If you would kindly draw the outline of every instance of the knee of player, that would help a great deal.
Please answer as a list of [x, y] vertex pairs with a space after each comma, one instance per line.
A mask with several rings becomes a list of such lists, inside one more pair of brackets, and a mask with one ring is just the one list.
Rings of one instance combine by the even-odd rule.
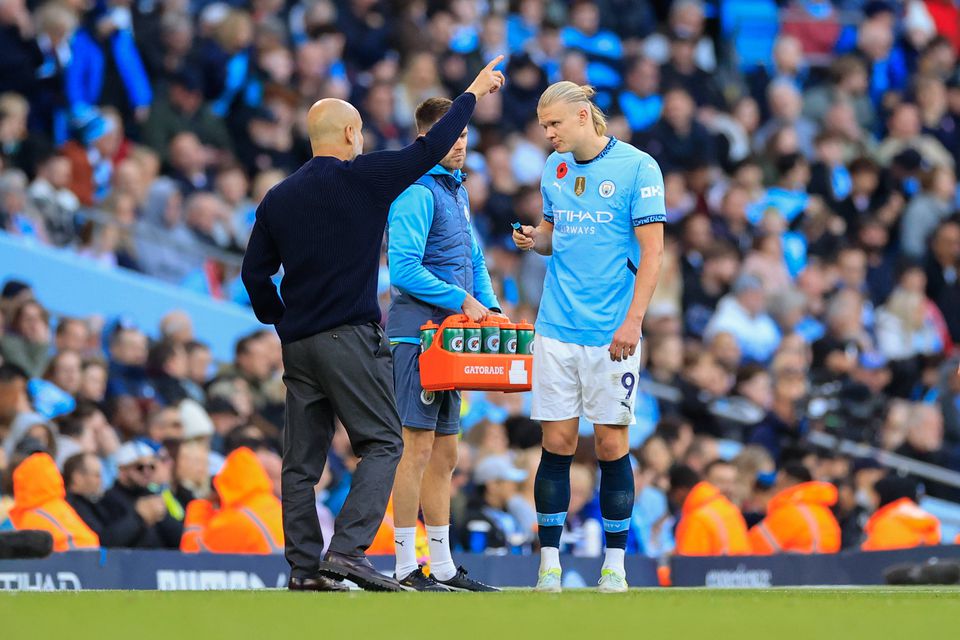
[[430, 460], [433, 448], [433, 442], [432, 433], [428, 431], [417, 429], [405, 429], [404, 446], [404, 456], [410, 459], [417, 467], [422, 469]]
[[543, 438], [543, 447], [550, 452], [559, 455], [573, 455], [576, 451], [578, 438], [576, 432], [572, 435], [552, 432], [553, 431], [544, 431]]
[[459, 460], [459, 453], [457, 448], [448, 449], [438, 451], [434, 449], [432, 462], [442, 471], [452, 474]]
[[629, 445], [624, 443], [620, 438], [597, 436], [595, 440], [595, 451], [598, 459], [606, 461], [618, 460], [629, 452]]

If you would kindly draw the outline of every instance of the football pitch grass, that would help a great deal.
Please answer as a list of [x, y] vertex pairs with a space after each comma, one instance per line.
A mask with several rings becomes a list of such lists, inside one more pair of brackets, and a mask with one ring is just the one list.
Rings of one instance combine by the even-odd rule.
[[347, 594], [288, 593], [283, 591], [207, 592], [0, 592], [0, 638], [12, 640], [41, 639], [152, 640], [316, 638], [324, 639], [359, 638], [482, 638], [486, 640], [581, 638], [658, 638], [712, 640], [734, 639], [797, 640], [916, 638], [960, 638], [960, 588], [874, 588], [846, 589], [780, 589], [756, 590], [650, 589], [610, 595], [588, 590], [571, 590], [559, 595], [517, 590], [496, 594], [382, 594], [355, 592]]

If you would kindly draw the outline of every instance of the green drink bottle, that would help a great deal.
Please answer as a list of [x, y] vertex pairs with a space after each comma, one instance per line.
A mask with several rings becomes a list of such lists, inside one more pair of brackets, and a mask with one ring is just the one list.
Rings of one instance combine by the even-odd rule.
[[500, 354], [516, 354], [518, 338], [516, 325], [512, 324], [502, 324], [500, 328]]
[[481, 353], [481, 341], [482, 333], [480, 324], [471, 322], [467, 322], [463, 324], [464, 340], [464, 353]]
[[442, 333], [442, 348], [447, 351], [458, 353], [462, 353], [464, 349], [464, 330], [462, 324], [456, 324], [445, 328]]
[[420, 341], [421, 353], [425, 352], [433, 343], [436, 333], [439, 327], [433, 321], [429, 321], [420, 327]]
[[517, 354], [522, 355], [533, 355], [533, 344], [535, 335], [534, 326], [524, 320], [517, 324]]
[[497, 322], [486, 321], [481, 324], [481, 331], [482, 353], [493, 354], [498, 354], [500, 351], [500, 326]]

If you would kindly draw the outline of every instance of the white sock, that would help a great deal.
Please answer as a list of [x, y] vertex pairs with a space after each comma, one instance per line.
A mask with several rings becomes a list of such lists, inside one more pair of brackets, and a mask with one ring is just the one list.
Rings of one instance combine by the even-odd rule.
[[430, 556], [430, 573], [435, 579], [443, 581], [453, 578], [456, 573], [456, 567], [453, 561], [450, 549], [449, 532], [449, 524], [440, 526], [426, 526]]
[[552, 547], [541, 547], [541, 558], [539, 571], [542, 572], [552, 569], [560, 569], [561, 567], [559, 557], [559, 549]]
[[612, 569], [621, 575], [625, 575], [624, 561], [625, 551], [624, 549], [614, 548], [607, 548], [605, 551], [605, 558], [601, 569]]
[[418, 566], [416, 551], [416, 527], [396, 527], [394, 536], [395, 542], [396, 568], [395, 576], [400, 581], [411, 573], [417, 570]]

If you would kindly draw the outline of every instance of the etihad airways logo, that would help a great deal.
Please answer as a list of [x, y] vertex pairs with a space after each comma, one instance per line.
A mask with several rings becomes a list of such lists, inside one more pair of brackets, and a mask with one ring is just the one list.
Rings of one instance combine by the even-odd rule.
[[613, 213], [606, 211], [581, 211], [554, 209], [553, 213], [556, 222], [565, 223], [581, 223], [604, 224], [612, 222], [614, 218]]

